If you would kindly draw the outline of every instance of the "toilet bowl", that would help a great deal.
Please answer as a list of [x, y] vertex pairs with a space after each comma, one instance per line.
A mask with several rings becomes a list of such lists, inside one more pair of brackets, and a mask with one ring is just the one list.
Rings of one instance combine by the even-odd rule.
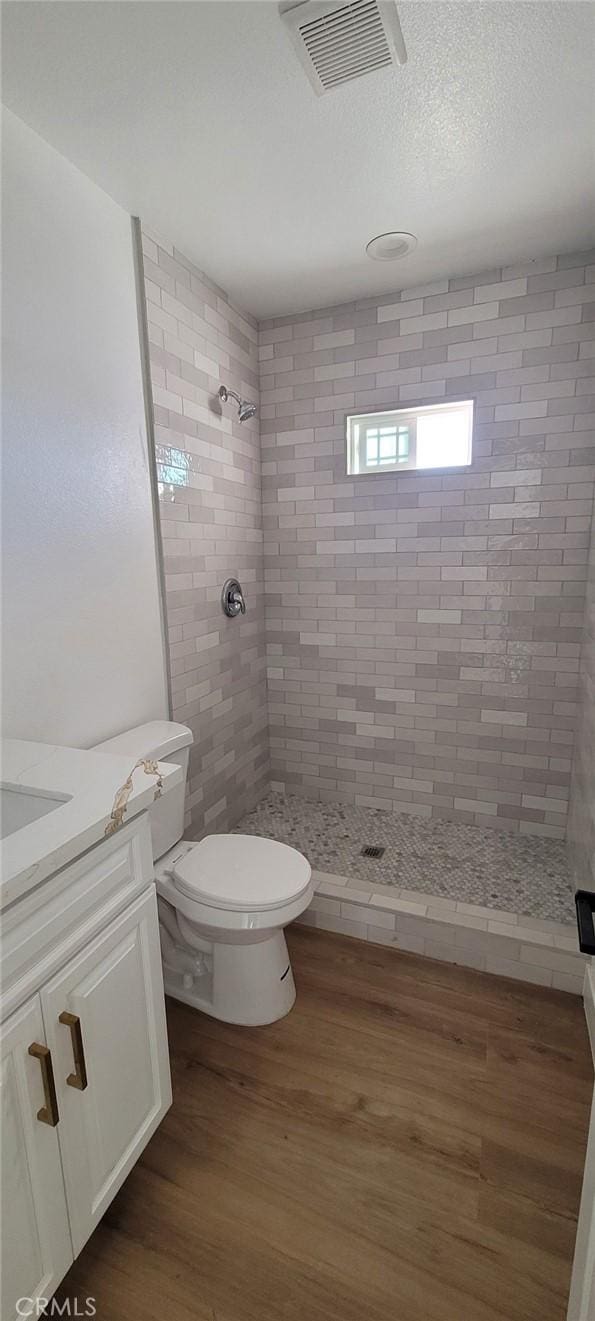
[[184, 841], [159, 861], [156, 871], [161, 930], [165, 988], [168, 993], [225, 1021], [247, 1025], [267, 1024], [285, 1015], [295, 1002], [295, 986], [284, 935], [284, 927], [303, 912], [311, 901], [313, 889], [310, 864], [294, 848], [251, 835], [210, 835], [195, 845]]
[[[283, 929], [307, 908], [314, 892], [310, 864], [297, 850], [275, 841], [252, 835], [214, 834], [195, 842], [182, 840], [185, 778], [183, 783], [156, 800], [149, 811], [158, 902], [165, 992], [219, 1019], [236, 1024], [254, 1026], [268, 1024], [288, 1014], [295, 1000], [296, 992]], [[143, 725], [99, 745], [93, 750], [128, 754], [134, 762], [145, 756], [182, 765], [186, 776], [192, 734], [184, 725], [161, 721]]]

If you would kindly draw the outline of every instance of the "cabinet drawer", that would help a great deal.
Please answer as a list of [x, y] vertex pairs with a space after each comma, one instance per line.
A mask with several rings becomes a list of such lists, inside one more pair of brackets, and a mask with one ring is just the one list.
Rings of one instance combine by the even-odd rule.
[[71, 865], [44, 882], [35, 890], [7, 909], [3, 915], [2, 949], [3, 953], [3, 1016], [11, 1012], [104, 925], [126, 906], [152, 880], [153, 868], [149, 820], [143, 814], [109, 839], [97, 845]]

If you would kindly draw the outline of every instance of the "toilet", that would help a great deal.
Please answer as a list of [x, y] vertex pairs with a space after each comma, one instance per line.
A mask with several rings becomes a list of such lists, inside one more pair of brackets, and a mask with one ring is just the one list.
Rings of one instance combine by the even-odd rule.
[[184, 772], [183, 782], [156, 800], [149, 810], [158, 902], [165, 992], [225, 1022], [253, 1026], [271, 1023], [287, 1014], [295, 1001], [296, 990], [283, 929], [307, 908], [314, 893], [310, 863], [296, 850], [279, 842], [251, 835], [214, 833], [197, 842], [183, 840], [185, 787], [192, 733], [185, 725], [158, 720], [137, 727], [96, 746], [93, 751], [127, 755], [132, 765], [143, 757], [179, 764]]

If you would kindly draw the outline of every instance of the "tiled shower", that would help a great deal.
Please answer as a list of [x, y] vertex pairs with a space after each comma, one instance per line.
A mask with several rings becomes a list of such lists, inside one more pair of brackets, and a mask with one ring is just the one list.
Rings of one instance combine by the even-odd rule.
[[[569, 790], [593, 487], [592, 397], [581, 386], [592, 374], [592, 322], [583, 319], [595, 306], [595, 286], [587, 284], [584, 256], [538, 261], [493, 274], [447, 281], [364, 304], [268, 323], [261, 327], [263, 493], [272, 765], [273, 779], [286, 787], [371, 806], [556, 837], [564, 834]], [[345, 478], [345, 413], [459, 397], [476, 400], [472, 468], [449, 475], [411, 473]]]
[[[592, 386], [595, 318], [595, 253], [567, 254], [354, 303], [255, 324], [172, 247], [146, 232], [144, 256], [172, 674], [173, 714], [194, 732], [189, 805], [191, 835], [240, 827], [300, 839], [315, 866], [343, 882], [416, 894], [410, 858], [425, 858], [424, 892], [458, 903], [568, 924], [572, 919], [569, 854], [576, 883], [588, 884], [595, 850], [594, 627], [595, 566], [589, 556], [595, 465]], [[348, 413], [472, 397], [475, 419], [472, 466], [458, 472], [346, 476], [345, 418]], [[258, 418], [242, 425], [214, 399], [221, 382], [260, 401]], [[218, 602], [222, 583], [232, 573], [243, 581], [249, 609], [242, 621], [225, 620]], [[384, 856], [367, 880], [356, 856], [381, 828], [387, 836]], [[336, 843], [337, 866], [320, 854], [320, 813], [326, 804], [329, 816], [321, 835]]]

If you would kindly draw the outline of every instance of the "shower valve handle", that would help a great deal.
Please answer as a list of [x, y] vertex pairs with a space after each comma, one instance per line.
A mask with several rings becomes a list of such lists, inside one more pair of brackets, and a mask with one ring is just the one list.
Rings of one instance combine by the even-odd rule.
[[240, 614], [246, 614], [246, 605], [241, 585], [237, 579], [231, 578], [225, 581], [222, 591], [221, 598], [222, 607], [224, 612], [228, 617], [233, 618]]

